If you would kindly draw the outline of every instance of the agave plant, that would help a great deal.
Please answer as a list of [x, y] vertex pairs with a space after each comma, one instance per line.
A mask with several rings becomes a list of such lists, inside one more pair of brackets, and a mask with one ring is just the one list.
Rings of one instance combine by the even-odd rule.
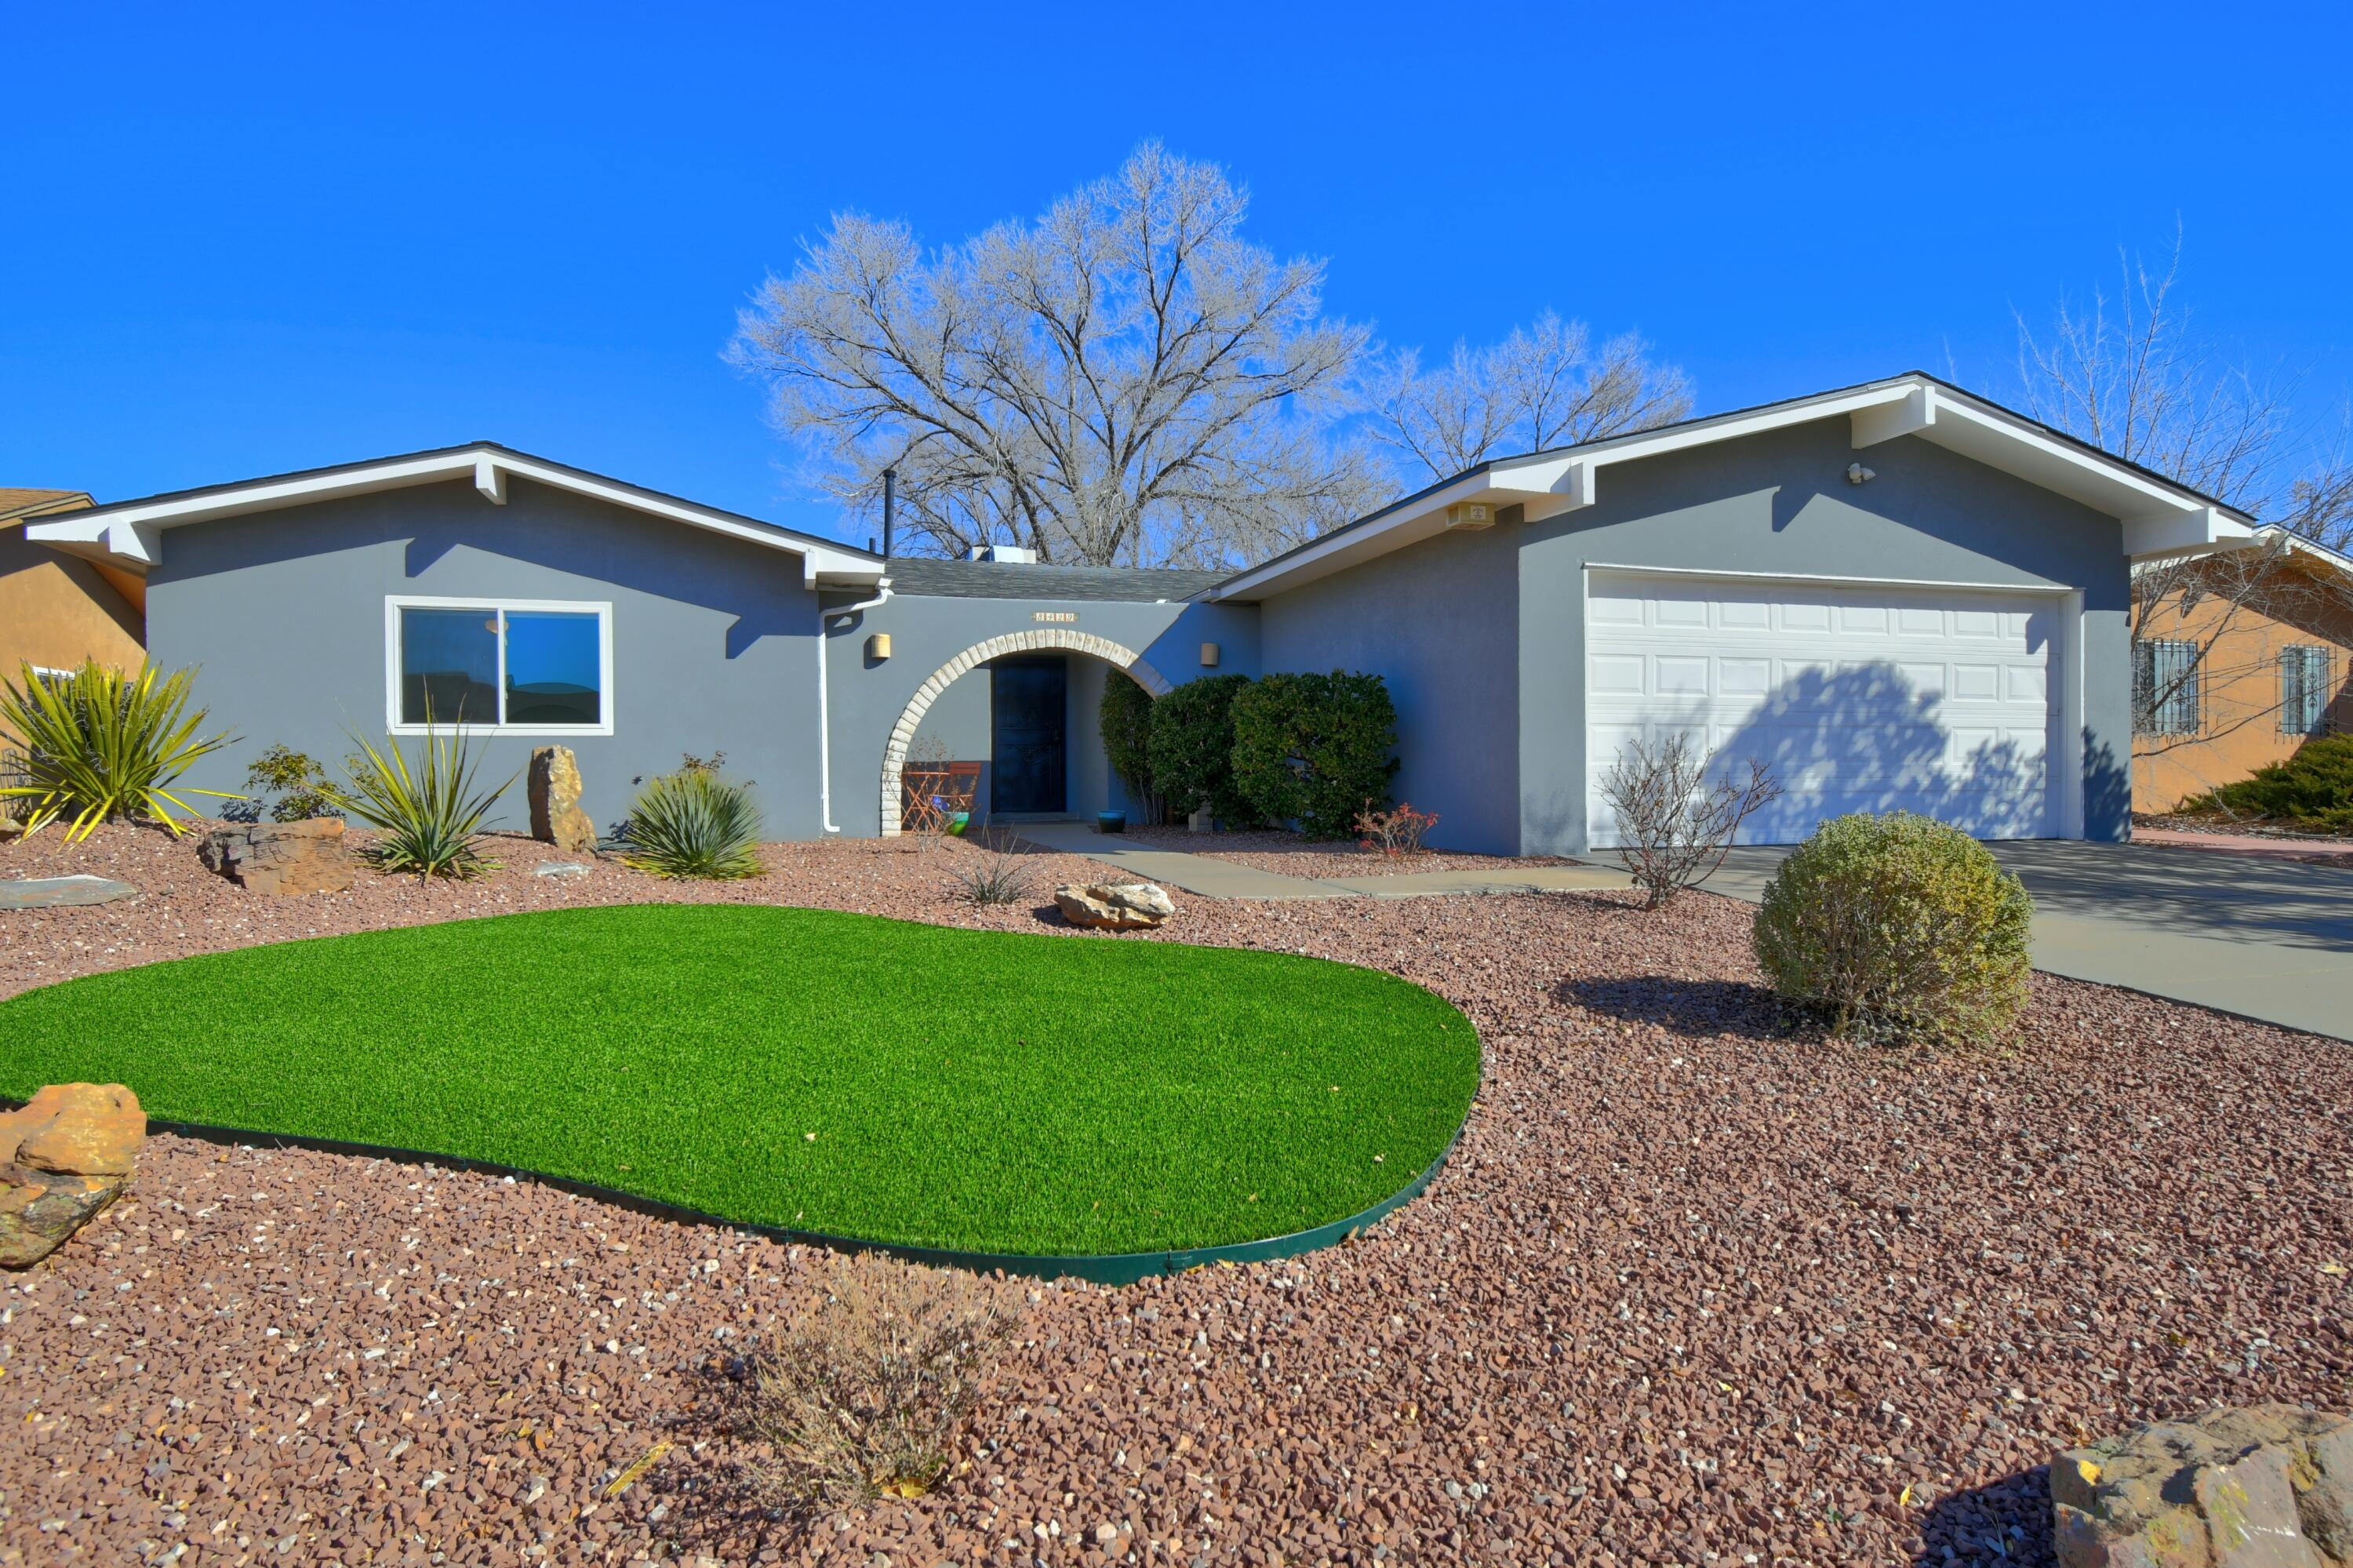
[[355, 733], [352, 738], [361, 750], [343, 763], [349, 784], [333, 789], [332, 799], [343, 810], [378, 830], [378, 839], [368, 853], [388, 874], [416, 874], [422, 881], [436, 876], [469, 878], [499, 863], [481, 857], [474, 842], [482, 820], [521, 771], [488, 791], [476, 788], [480, 763], [460, 730], [436, 730], [428, 714], [421, 758], [414, 769], [396, 740], [380, 749]]
[[26, 782], [0, 786], [0, 797], [27, 800], [26, 832], [69, 818], [68, 842], [84, 840], [102, 822], [145, 817], [158, 820], [176, 836], [182, 832], [167, 807], [196, 816], [182, 795], [242, 800], [231, 792], [174, 787], [194, 761], [231, 743], [227, 735], [198, 735], [209, 710], [186, 711], [195, 671], [184, 669], [164, 675], [151, 666], [134, 676], [90, 660], [68, 677], [44, 679], [28, 662], [21, 667], [22, 683], [0, 677], [0, 731], [13, 735], [22, 750], [16, 766]]
[[755, 852], [762, 820], [746, 786], [723, 779], [708, 769], [687, 768], [654, 779], [636, 797], [625, 833], [631, 849], [622, 857], [625, 864], [668, 878], [729, 880], [757, 876], [765, 869]]

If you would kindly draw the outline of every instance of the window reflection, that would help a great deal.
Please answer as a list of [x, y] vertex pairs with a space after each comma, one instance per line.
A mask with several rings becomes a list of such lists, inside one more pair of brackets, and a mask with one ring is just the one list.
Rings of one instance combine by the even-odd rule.
[[506, 615], [506, 724], [597, 724], [601, 718], [599, 618], [594, 614], [546, 611], [512, 611]]
[[498, 723], [498, 641], [496, 610], [486, 609], [403, 609], [400, 615], [402, 668], [400, 717], [406, 724]]

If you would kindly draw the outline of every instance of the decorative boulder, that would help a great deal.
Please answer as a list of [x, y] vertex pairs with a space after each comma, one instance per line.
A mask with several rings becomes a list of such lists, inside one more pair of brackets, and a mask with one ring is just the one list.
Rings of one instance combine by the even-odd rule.
[[2275, 1404], [2208, 1413], [2184, 1421], [2150, 1424], [2054, 1457], [2050, 1471], [2057, 1560], [2067, 1568], [2340, 1568], [2353, 1561], [2353, 1418]]
[[0, 842], [5, 842], [21, 836], [24, 832], [22, 821], [0, 812]]
[[578, 806], [583, 786], [575, 754], [568, 747], [552, 746], [533, 749], [529, 769], [528, 792], [533, 836], [571, 854], [594, 854], [597, 837], [592, 821]]
[[1175, 904], [1162, 888], [1150, 884], [1096, 884], [1092, 885], [1065, 885], [1055, 889], [1055, 903], [1065, 919], [1074, 925], [1097, 928], [1127, 929], [1157, 927], [1175, 914]]
[[0, 1114], [0, 1266], [24, 1267], [47, 1255], [97, 1213], [108, 1206], [128, 1187], [145, 1133], [146, 1119], [134, 1095], [122, 1085], [70, 1084], [42, 1087], [22, 1109]]
[[213, 830], [199, 847], [206, 866], [258, 894], [290, 895], [347, 891], [353, 883], [353, 862], [344, 846], [345, 823], [341, 818], [322, 817], [290, 822], [258, 822], [228, 825]]

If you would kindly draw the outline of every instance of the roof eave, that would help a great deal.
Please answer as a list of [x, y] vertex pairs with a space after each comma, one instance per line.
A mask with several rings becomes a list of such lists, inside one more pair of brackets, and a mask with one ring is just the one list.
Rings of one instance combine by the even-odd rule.
[[100, 506], [28, 524], [27, 537], [142, 574], [162, 558], [162, 531], [189, 524], [282, 509], [350, 496], [470, 478], [487, 504], [506, 504], [508, 479], [518, 477], [797, 556], [803, 561], [805, 586], [870, 586], [881, 580], [884, 567], [881, 557], [481, 441], [470, 445]]
[[1921, 373], [1572, 447], [1488, 462], [1228, 580], [1208, 595], [1218, 600], [1254, 599], [1292, 588], [1462, 524], [1463, 508], [1519, 506], [1525, 522], [1535, 522], [1595, 504], [1604, 467], [1842, 416], [1850, 419], [1852, 448], [1862, 450], [1902, 436], [1915, 436], [2021, 477], [2121, 520], [2125, 555], [2135, 557], [2242, 546], [2253, 541], [2253, 518]]

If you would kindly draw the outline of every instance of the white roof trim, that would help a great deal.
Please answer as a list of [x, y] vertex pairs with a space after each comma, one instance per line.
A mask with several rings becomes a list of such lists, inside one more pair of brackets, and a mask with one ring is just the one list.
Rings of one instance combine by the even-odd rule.
[[508, 479], [513, 476], [797, 556], [803, 560], [805, 586], [815, 589], [822, 577], [828, 584], [871, 585], [882, 577], [883, 563], [857, 551], [797, 536], [758, 523], [499, 448], [480, 445], [176, 494], [42, 518], [27, 524], [27, 537], [139, 572], [162, 559], [161, 531], [187, 524], [290, 507], [341, 497], [460, 479], [470, 482], [488, 504], [506, 504]]
[[1914, 435], [2121, 519], [2126, 555], [2139, 556], [2242, 546], [2254, 541], [2249, 524], [2204, 498], [2056, 436], [2039, 426], [1916, 375], [1736, 414], [1526, 457], [1501, 460], [1409, 498], [1373, 517], [1226, 581], [1210, 593], [1213, 599], [1255, 598], [1297, 587], [1442, 532], [1450, 506], [1474, 501], [1497, 508], [1517, 504], [1532, 523], [1595, 504], [1604, 467], [1845, 415], [1857, 449]]

